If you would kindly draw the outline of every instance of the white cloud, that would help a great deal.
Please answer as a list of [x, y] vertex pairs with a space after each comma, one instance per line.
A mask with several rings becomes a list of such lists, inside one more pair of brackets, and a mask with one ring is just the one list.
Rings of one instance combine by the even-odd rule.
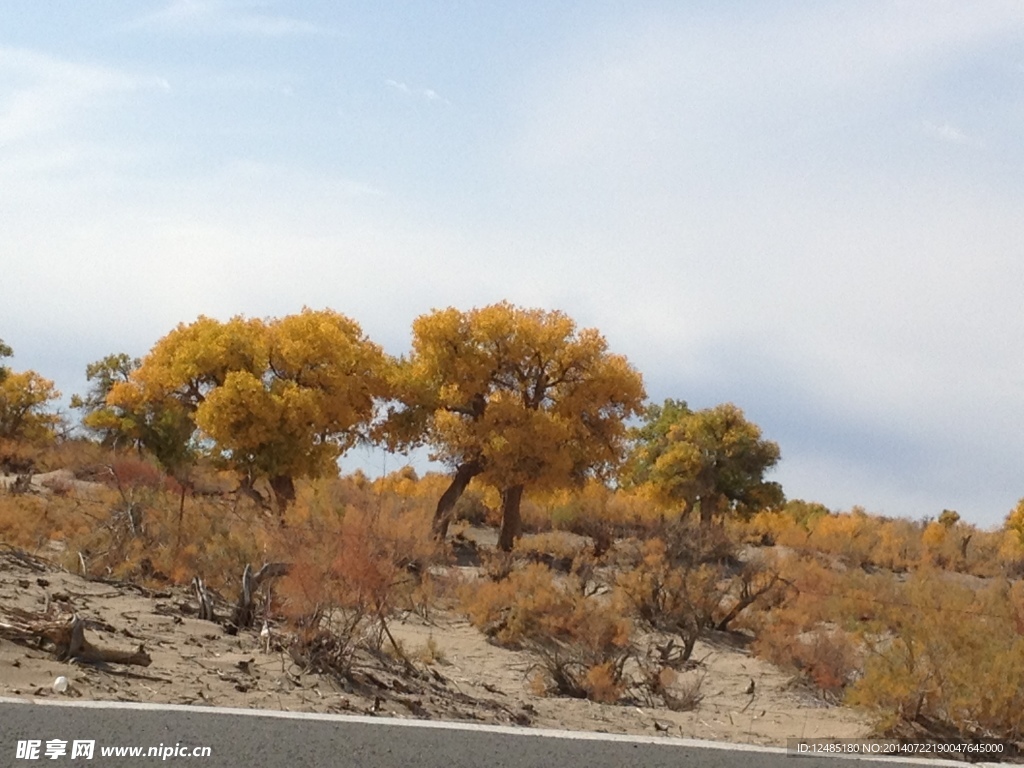
[[926, 134], [934, 138], [944, 142], [956, 144], [976, 144], [976, 142], [966, 135], [963, 131], [949, 123], [936, 124], [930, 121], [923, 121], [923, 129]]
[[986, 44], [1015, 39], [1024, 29], [1024, 4], [992, 0], [968, 4], [919, 0], [894, 3], [877, 1], [856, 4], [824, 3], [778, 11], [762, 10], [752, 20], [729, 11], [729, 4], [719, 5], [719, 13], [637, 14], [631, 22], [582, 32], [574, 46], [539, 68], [544, 78], [524, 83], [517, 99], [534, 106], [521, 126], [512, 158], [526, 165], [542, 167], [614, 162], [618, 168], [643, 169], [662, 163], [658, 148], [670, 142], [689, 142], [695, 152], [736, 140], [755, 144], [780, 131], [799, 132], [799, 138], [813, 136], [840, 116], [872, 116], [873, 108], [897, 100], [948, 65], [949, 60]]
[[442, 103], [446, 105], [451, 105], [450, 101], [439, 94], [434, 90], [429, 88], [412, 88], [408, 84], [391, 79], [386, 79], [385, 85], [406, 95], [422, 98], [428, 101]]
[[[779, 472], [788, 492], [834, 504], [859, 503], [894, 514], [921, 515], [955, 505], [979, 522], [994, 523], [1024, 488], [1014, 488], [1006, 457], [1024, 453], [1024, 435], [1004, 425], [1024, 423], [1024, 366], [1014, 348], [1024, 332], [1015, 291], [1024, 279], [1019, 243], [1024, 242], [1024, 190], [1018, 182], [994, 180], [983, 163], [938, 162], [919, 137], [984, 148], [987, 161], [1019, 148], [987, 146], [952, 121], [922, 122], [921, 112], [955, 93], [957, 114], [970, 113], [971, 105], [952, 84], [971, 63], [1024, 33], [1024, 6], [995, 0], [965, 6], [944, 2], [829, 4], [739, 20], [723, 9], [706, 17], [684, 12], [585, 32], [572, 48], [534, 68], [544, 76], [523, 81], [514, 101], [527, 105], [508, 137], [501, 186], [509, 190], [510, 218], [559, 256], [549, 268], [575, 274], [579, 295], [606, 330], [637, 342], [634, 362], [660, 380], [663, 396], [737, 399], [765, 422], [783, 426], [802, 418], [798, 444]], [[863, 427], [840, 440], [828, 437], [828, 420]]]
[[0, 97], [0, 147], [41, 133], [54, 134], [67, 127], [68, 121], [105, 95], [145, 88], [170, 88], [166, 80], [133, 76], [108, 67], [69, 61], [23, 49], [0, 48]]
[[331, 30], [310, 22], [283, 15], [273, 15], [255, 11], [252, 3], [235, 3], [218, 0], [173, 0], [170, 4], [162, 9], [137, 19], [128, 24], [128, 28], [151, 28], [191, 34], [234, 34], [258, 37], [282, 37], [331, 34]]

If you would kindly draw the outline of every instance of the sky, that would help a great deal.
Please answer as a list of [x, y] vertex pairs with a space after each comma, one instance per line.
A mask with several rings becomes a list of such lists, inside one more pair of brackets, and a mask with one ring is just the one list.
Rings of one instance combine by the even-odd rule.
[[[86, 390], [85, 365], [115, 351], [143, 355], [164, 333], [199, 316], [281, 316], [308, 306], [343, 311], [393, 355], [407, 350], [412, 319], [437, 307], [471, 308], [499, 301], [566, 311], [583, 327], [595, 327], [644, 374], [650, 399], [678, 398], [697, 408], [733, 401], [782, 449], [774, 475], [790, 497], [918, 519], [952, 508], [976, 525], [997, 526], [1024, 492], [1024, 5], [1017, 0], [614, 1], [428, 2], [9, 0], [0, 29], [0, 335], [15, 351], [12, 368], [38, 370], [68, 395]], [[367, 455], [342, 461], [392, 467], [402, 459]]]

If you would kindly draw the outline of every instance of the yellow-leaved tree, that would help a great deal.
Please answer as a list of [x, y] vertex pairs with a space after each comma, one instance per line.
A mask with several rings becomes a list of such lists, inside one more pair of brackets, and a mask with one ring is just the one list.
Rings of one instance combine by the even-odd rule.
[[464, 312], [451, 308], [428, 313], [413, 321], [413, 352], [394, 369], [394, 395], [401, 404], [393, 409], [384, 427], [391, 445], [429, 445], [432, 457], [454, 469], [452, 483], [439, 500], [435, 515], [435, 534], [444, 538], [453, 506], [474, 476], [499, 490], [502, 498], [502, 526], [498, 546], [509, 551], [521, 528], [520, 505], [524, 489], [549, 490], [616, 467], [623, 457], [627, 431], [624, 421], [640, 412], [645, 395], [641, 376], [622, 355], [610, 354], [605, 340], [596, 329], [578, 329], [574, 321], [562, 312], [520, 308], [506, 302]]
[[294, 480], [298, 477], [313, 477], [334, 471], [336, 460], [364, 434], [374, 414], [376, 399], [385, 395], [384, 374], [386, 359], [380, 348], [368, 340], [356, 322], [332, 310], [308, 310], [278, 319], [262, 320], [237, 317], [225, 322], [205, 317], [181, 325], [158, 342], [126, 382], [115, 383], [107, 398], [107, 405], [128, 417], [176, 420], [185, 414], [191, 426], [189, 441], [239, 473], [242, 490], [266, 502], [254, 485], [259, 478], [268, 480], [279, 513], [295, 498]]
[[135, 421], [120, 408], [112, 408], [107, 403], [108, 396], [116, 383], [129, 381], [132, 372], [140, 366], [141, 360], [122, 353], [109, 355], [86, 366], [86, 378], [91, 384], [85, 396], [74, 394], [70, 402], [71, 407], [82, 412], [81, 422], [83, 427], [98, 438], [105, 447], [123, 447], [127, 445], [140, 445], [143, 441]]
[[50, 410], [51, 403], [60, 398], [60, 392], [56, 390], [53, 382], [30, 370], [22, 372], [9, 372], [0, 382], [0, 438], [31, 443], [42, 443], [53, 439], [61, 422], [60, 416]]
[[[5, 343], [1, 338], [0, 340], [0, 359], [11, 356], [13, 355], [13, 351], [10, 346]], [[10, 371], [5, 365], [0, 364], [0, 384], [9, 375]]]
[[[53, 439], [62, 420], [58, 414], [50, 410], [51, 404], [62, 396], [52, 382], [33, 371], [15, 372], [6, 366], [0, 364], [0, 439], [14, 442], [43, 443]], [[0, 359], [14, 355], [12, 349], [0, 339]]]

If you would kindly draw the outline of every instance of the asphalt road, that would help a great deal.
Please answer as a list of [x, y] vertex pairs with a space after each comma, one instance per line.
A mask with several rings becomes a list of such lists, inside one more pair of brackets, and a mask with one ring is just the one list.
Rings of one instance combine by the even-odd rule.
[[[404, 768], [412, 766], [427, 768], [622, 768], [633, 765], [648, 768], [812, 768], [840, 765], [858, 768], [894, 767], [891, 761], [826, 759], [788, 755], [784, 751], [665, 738], [641, 738], [417, 721], [189, 707], [81, 702], [70, 703], [0, 699], [0, 766], [52, 765], [69, 766], [201, 765], [206, 768], [336, 766], [340, 768]], [[210, 747], [210, 757], [162, 757], [101, 756], [104, 747], [162, 747], [165, 751]], [[70, 758], [75, 739], [95, 742], [93, 759]], [[46, 759], [46, 744], [53, 739], [65, 742], [67, 753], [55, 759]], [[39, 742], [38, 759], [18, 758], [18, 743]]]

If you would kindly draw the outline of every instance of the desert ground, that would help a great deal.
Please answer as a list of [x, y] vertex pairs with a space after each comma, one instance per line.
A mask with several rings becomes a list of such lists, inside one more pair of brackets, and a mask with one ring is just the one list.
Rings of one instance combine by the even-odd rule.
[[[527, 683], [534, 661], [529, 654], [497, 647], [456, 614], [440, 612], [399, 616], [388, 624], [407, 664], [388, 642], [380, 654], [362, 653], [347, 678], [310, 673], [291, 658], [275, 626], [263, 634], [251, 629], [231, 636], [217, 623], [196, 618], [197, 600], [187, 589], [152, 590], [126, 583], [89, 580], [55, 567], [48, 559], [0, 545], [0, 625], [11, 614], [77, 615], [85, 622], [87, 642], [104, 649], [131, 651], [142, 645], [152, 660], [148, 666], [60, 662], [46, 645], [11, 641], [15, 633], [0, 628], [0, 696], [131, 701], [460, 720], [537, 727], [695, 738], [783, 746], [787, 738], [858, 737], [870, 732], [868, 718], [849, 708], [828, 704], [788, 674], [750, 655], [734, 637], [713, 638], [698, 645], [691, 680], [702, 678], [700, 703], [692, 711], [673, 711], [647, 706], [643, 700], [613, 705], [536, 695]], [[62, 675], [70, 682], [66, 691], [57, 692], [53, 682]]]

